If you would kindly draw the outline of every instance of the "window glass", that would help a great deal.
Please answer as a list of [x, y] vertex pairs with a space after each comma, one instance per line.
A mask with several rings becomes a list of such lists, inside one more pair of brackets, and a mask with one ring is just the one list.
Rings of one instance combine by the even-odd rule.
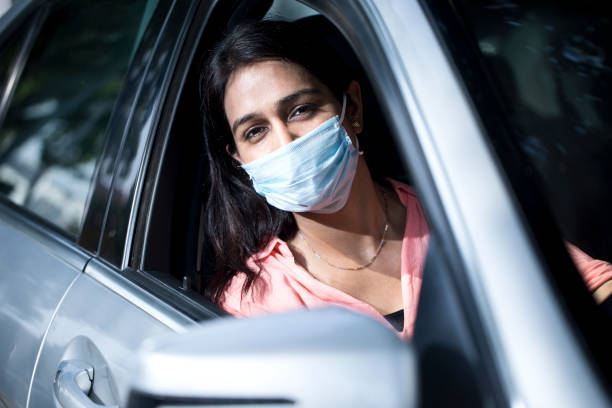
[[612, 237], [609, 232], [612, 228], [612, 191], [609, 187], [609, 177], [612, 173], [612, 117], [609, 113], [612, 108], [612, 21], [601, 4], [596, 2], [560, 3], [522, 1], [506, 2], [489, 0], [475, 2], [461, 1], [468, 25], [504, 105], [504, 109], [513, 128], [513, 137], [534, 166], [555, 217], [565, 239], [575, 244], [595, 258], [612, 260]]
[[106, 126], [137, 43], [157, 1], [138, 0], [134, 1], [98, 1], [85, 4], [77, 1], [63, 1], [55, 3], [45, 21], [29, 55], [0, 131], [0, 193], [11, 201], [26, 208], [72, 234], [78, 234], [97, 157], [101, 149]]

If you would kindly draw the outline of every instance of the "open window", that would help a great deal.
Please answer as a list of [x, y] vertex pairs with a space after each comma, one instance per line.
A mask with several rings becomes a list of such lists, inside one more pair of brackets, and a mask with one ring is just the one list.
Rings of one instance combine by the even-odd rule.
[[202, 216], [202, 198], [206, 193], [206, 163], [202, 148], [202, 121], [200, 111], [199, 79], [202, 63], [207, 51], [229, 27], [248, 19], [267, 19], [291, 21], [301, 20], [316, 30], [321, 31], [346, 62], [351, 71], [346, 75], [351, 75], [361, 83], [366, 127], [360, 139], [369, 168], [375, 179], [391, 178], [410, 183], [410, 177], [400, 158], [382, 112], [375, 92], [351, 47], [331, 22], [315, 10], [293, 0], [278, 0], [254, 2], [229, 2], [216, 6], [208, 17], [203, 7], [195, 22], [202, 25], [193, 29], [193, 38], [188, 38], [181, 57], [182, 63], [171, 87], [171, 107], [167, 107], [161, 127], [162, 131], [155, 143], [150, 169], [155, 169], [147, 178], [145, 192], [148, 196], [143, 202], [138, 225], [141, 239], [136, 241], [131, 260], [131, 267], [150, 273], [165, 284], [209, 305], [200, 295], [203, 291], [209, 269], [210, 255], [199, 233]]
[[[373, 66], [391, 63], [377, 59], [376, 50], [355, 52], [352, 39], [343, 35], [326, 15], [324, 5], [321, 13], [294, 0], [238, 1], [221, 2], [210, 12], [203, 6], [186, 40], [155, 143], [142, 201], [135, 244], [131, 256], [131, 267], [154, 277], [176, 295], [185, 297], [218, 314], [224, 313], [202, 295], [209, 269], [210, 254], [199, 233], [202, 217], [202, 197], [206, 195], [206, 163], [202, 147], [202, 121], [200, 115], [199, 79], [202, 59], [227, 28], [245, 19], [307, 20], [315, 30], [325, 30], [326, 36], [342, 56], [361, 85], [364, 108], [364, 133], [359, 139], [374, 180], [389, 177], [418, 186], [419, 181], [409, 170], [402, 158], [410, 143], [399, 131], [403, 128], [393, 115], [406, 110], [399, 109], [395, 112], [389, 108], [391, 102], [380, 99], [394, 96], [394, 103], [400, 100], [390, 78], [386, 84], [372, 74]], [[433, 237], [429, 253], [414, 342], [421, 357], [423, 403], [442, 404], [462, 402], [471, 405], [487, 405], [501, 398], [500, 385], [488, 356], [488, 345], [479, 331], [476, 311], [462, 301], [448, 276], [451, 263], [446, 252], [440, 251], [437, 240]]]

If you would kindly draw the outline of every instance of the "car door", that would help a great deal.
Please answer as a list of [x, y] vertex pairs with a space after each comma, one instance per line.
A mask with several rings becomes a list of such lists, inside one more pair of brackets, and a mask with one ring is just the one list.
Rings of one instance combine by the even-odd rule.
[[[125, 386], [140, 346], [151, 335], [180, 330], [193, 322], [192, 318], [169, 306], [131, 280], [101, 249], [100, 235], [116, 236], [114, 229], [124, 221], [107, 212], [109, 200], [118, 200], [127, 214], [132, 206], [125, 191], [137, 185], [126, 186], [125, 175], [138, 175], [140, 161], [164, 94], [183, 29], [193, 15], [194, 2], [142, 0], [123, 2], [106, 1], [87, 4], [70, 0], [50, 3], [41, 22], [40, 34], [34, 41], [2, 129], [10, 132], [11, 109], [24, 111], [39, 122], [32, 126], [47, 131], [41, 138], [51, 146], [40, 156], [61, 161], [62, 169], [71, 165], [76, 176], [69, 178], [61, 172], [54, 177], [45, 173], [33, 185], [56, 183], [36, 194], [48, 194], [33, 201], [33, 212], [49, 201], [54, 207], [43, 214], [70, 237], [55, 243], [46, 237], [37, 253], [28, 254], [24, 238], [12, 237], [14, 259], [29, 263], [33, 272], [17, 274], [24, 282], [8, 282], [16, 288], [27, 288], [13, 295], [28, 301], [42, 311], [41, 299], [48, 303], [46, 318], [34, 313], [24, 329], [41, 326], [37, 341], [22, 345], [35, 350], [26, 371], [10, 375], [25, 379], [20, 389], [8, 383], [9, 400], [17, 406], [64, 406], [69, 400], [85, 404], [91, 401], [106, 405], [123, 405], [126, 395]], [[14, 321], [20, 321], [17, 298], [3, 313]], [[3, 351], [17, 359], [20, 345], [17, 336]], [[85, 393], [81, 390], [84, 372], [93, 379]], [[130, 154], [130, 168], [123, 167], [122, 154]], [[41, 288], [45, 296], [32, 296], [33, 288]], [[62, 198], [79, 197], [79, 206]], [[65, 272], [56, 271], [63, 260]], [[37, 233], [31, 240], [39, 246]], [[79, 210], [78, 215], [64, 213]]]
[[87, 193], [88, 177], [76, 174], [73, 165], [61, 165], [48, 156], [43, 159], [45, 138], [43, 126], [54, 122], [53, 115], [41, 111], [50, 95], [32, 96], [26, 88], [37, 90], [48, 90], [47, 86], [32, 78], [28, 57], [37, 40], [45, 10], [22, 5], [15, 8], [1, 19], [0, 82], [2, 95], [0, 105], [0, 406], [26, 406], [33, 371], [41, 345], [55, 310], [67, 290], [83, 269], [90, 255], [76, 244], [75, 233], [84, 204], [83, 193]]

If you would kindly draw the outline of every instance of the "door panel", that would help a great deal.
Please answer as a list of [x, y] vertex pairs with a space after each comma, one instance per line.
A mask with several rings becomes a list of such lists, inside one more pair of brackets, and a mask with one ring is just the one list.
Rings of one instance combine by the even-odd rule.
[[87, 256], [62, 244], [62, 239], [44, 231], [23, 219], [15, 212], [0, 205], [0, 376], [0, 396], [11, 402], [18, 407], [25, 407], [28, 390], [38, 351], [56, 308], [68, 288], [84, 267]]
[[[134, 285], [125, 285], [119, 292], [123, 291], [122, 296], [86, 273], [81, 275], [70, 289], [59, 308], [50, 328], [35, 371], [29, 406], [34, 407], [53, 406], [54, 392], [53, 386], [59, 364], [65, 360], [77, 360], [90, 365], [94, 370], [92, 393], [94, 401], [107, 405], [116, 405], [123, 406], [127, 400], [127, 383], [135, 371], [137, 352], [144, 341], [149, 337], [173, 331], [168, 320], [165, 325], [157, 318], [152, 317], [151, 309], [145, 312], [146, 305], [134, 306], [133, 300], [148, 295], [143, 290]], [[173, 329], [190, 322], [158, 308], [159, 313], [163, 314], [178, 323]], [[115, 274], [107, 270], [108, 274]], [[131, 298], [129, 302], [125, 297]]]

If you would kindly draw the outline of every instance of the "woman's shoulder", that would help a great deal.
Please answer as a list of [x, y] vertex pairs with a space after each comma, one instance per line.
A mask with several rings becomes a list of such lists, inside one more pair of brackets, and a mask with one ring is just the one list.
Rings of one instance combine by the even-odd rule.
[[396, 180], [391, 178], [384, 179], [389, 183], [399, 198], [402, 203], [406, 206], [408, 202], [417, 202], [418, 204], [418, 199], [415, 191], [413, 187], [401, 181]]
[[221, 307], [230, 313], [237, 316], [253, 316], [266, 313], [290, 310], [301, 306], [300, 299], [294, 288], [292, 282], [296, 280], [296, 271], [298, 267], [286, 242], [275, 236], [262, 250], [252, 256], [247, 262], [248, 266], [258, 271], [258, 276], [245, 291], [246, 274], [238, 272], [232, 279], [226, 288], [220, 300]]
[[389, 178], [384, 179], [389, 183], [391, 188], [395, 193], [400, 203], [404, 207], [402, 217], [401, 224], [406, 226], [405, 234], [410, 236], [417, 232], [420, 234], [428, 234], [428, 226], [418, 197], [414, 188], [406, 183]]

